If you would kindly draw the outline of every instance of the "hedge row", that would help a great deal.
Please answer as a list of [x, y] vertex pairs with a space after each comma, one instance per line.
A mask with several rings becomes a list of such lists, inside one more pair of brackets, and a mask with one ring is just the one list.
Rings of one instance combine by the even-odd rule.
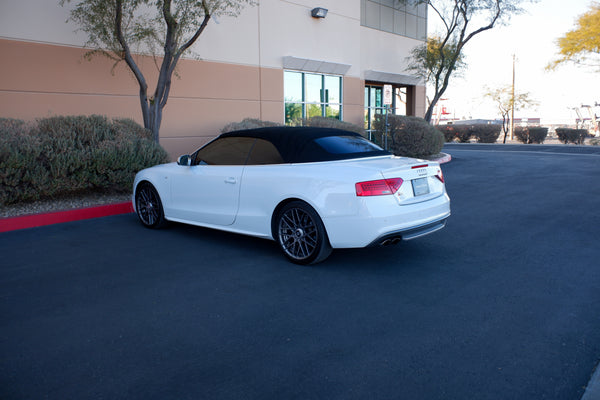
[[585, 129], [560, 128], [559, 128], [557, 128], [556, 131], [557, 136], [560, 141], [565, 144], [571, 143], [576, 144], [584, 144], [584, 140], [588, 135], [588, 131]]
[[461, 143], [468, 143], [472, 138], [476, 138], [477, 142], [482, 143], [495, 143], [500, 135], [502, 129], [502, 125], [492, 124], [480, 124], [466, 125], [460, 124], [456, 125], [452, 124], [453, 125], [437, 125], [436, 127], [444, 136], [446, 142], [458, 141]]
[[515, 127], [514, 134], [517, 139], [521, 142], [525, 144], [540, 144], [544, 143], [548, 132], [548, 128], [544, 127]]
[[146, 130], [133, 121], [126, 119], [117, 119], [110, 121], [105, 116], [63, 116], [40, 119], [34, 123], [28, 124], [19, 120], [0, 118], [0, 203], [1, 205], [96, 191], [109, 192], [130, 192], [135, 173], [143, 168], [168, 161], [168, 155], [160, 146], [153, 141], [150, 131]]

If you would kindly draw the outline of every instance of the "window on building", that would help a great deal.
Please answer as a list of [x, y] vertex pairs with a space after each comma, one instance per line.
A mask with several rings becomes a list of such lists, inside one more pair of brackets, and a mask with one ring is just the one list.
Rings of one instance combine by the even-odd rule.
[[375, 131], [373, 126], [376, 115], [384, 115], [386, 111], [383, 102], [383, 86], [377, 86], [365, 85], [364, 99], [365, 109], [365, 129], [370, 140], [375, 140]]
[[361, 0], [361, 25], [379, 30], [404, 36], [425, 41], [427, 36], [427, 4], [412, 0], [401, 1], [395, 0]]
[[297, 120], [318, 116], [330, 117], [342, 120], [342, 78], [341, 76], [292, 71], [284, 71], [284, 90], [285, 112], [285, 123], [289, 124]]
[[374, 122], [377, 115], [385, 115], [388, 110], [391, 114], [400, 115], [408, 115], [408, 87], [393, 87], [392, 105], [386, 108], [383, 101], [383, 85], [375, 85], [367, 84], [364, 91], [365, 117], [365, 122], [364, 126], [370, 140], [379, 143], [380, 135], [374, 128]]

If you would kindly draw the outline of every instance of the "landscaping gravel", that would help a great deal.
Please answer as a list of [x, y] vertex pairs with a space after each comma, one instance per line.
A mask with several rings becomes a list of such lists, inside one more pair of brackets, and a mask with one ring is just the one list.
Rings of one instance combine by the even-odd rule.
[[4, 206], [0, 206], [0, 218], [5, 218], [44, 213], [61, 211], [84, 208], [102, 205], [121, 203], [131, 201], [131, 194], [100, 194], [88, 194], [76, 196], [30, 202]]

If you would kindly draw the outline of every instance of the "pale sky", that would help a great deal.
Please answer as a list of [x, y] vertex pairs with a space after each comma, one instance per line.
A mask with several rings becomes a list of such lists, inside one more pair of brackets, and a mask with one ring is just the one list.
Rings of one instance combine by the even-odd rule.
[[[494, 89], [512, 83], [512, 55], [516, 54], [516, 92], [529, 92], [531, 98], [540, 103], [536, 108], [516, 112], [515, 117], [529, 118], [540, 117], [542, 124], [573, 124], [576, 114], [570, 108], [586, 104], [600, 103], [600, 72], [591, 69], [564, 64], [554, 71], [545, 71], [545, 66], [556, 57], [557, 49], [556, 40], [574, 27], [578, 17], [590, 9], [591, 0], [540, 0], [539, 2], [525, 5], [526, 13], [513, 17], [507, 26], [496, 27], [473, 38], [465, 47], [466, 59], [468, 66], [463, 78], [454, 78], [444, 96], [447, 109], [455, 114], [457, 118], [479, 118], [492, 119], [500, 117], [493, 102], [483, 96], [487, 87]], [[435, 14], [430, 11], [429, 34], [433, 33]], [[600, 106], [595, 111], [600, 116]]]

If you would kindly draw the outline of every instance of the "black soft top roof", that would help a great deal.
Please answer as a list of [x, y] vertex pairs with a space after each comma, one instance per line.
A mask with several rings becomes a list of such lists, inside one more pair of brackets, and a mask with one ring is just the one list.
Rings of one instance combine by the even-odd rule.
[[329, 128], [307, 127], [296, 127], [278, 126], [228, 132], [220, 135], [219, 138], [230, 137], [252, 137], [266, 140], [272, 143], [278, 150], [285, 163], [296, 163], [309, 162], [328, 161], [376, 156], [381, 155], [389, 155], [390, 153], [384, 150], [357, 152], [358, 153], [334, 154], [330, 153], [320, 146], [316, 144], [315, 139], [332, 136], [363, 137], [359, 134], [354, 132], [339, 129]]

